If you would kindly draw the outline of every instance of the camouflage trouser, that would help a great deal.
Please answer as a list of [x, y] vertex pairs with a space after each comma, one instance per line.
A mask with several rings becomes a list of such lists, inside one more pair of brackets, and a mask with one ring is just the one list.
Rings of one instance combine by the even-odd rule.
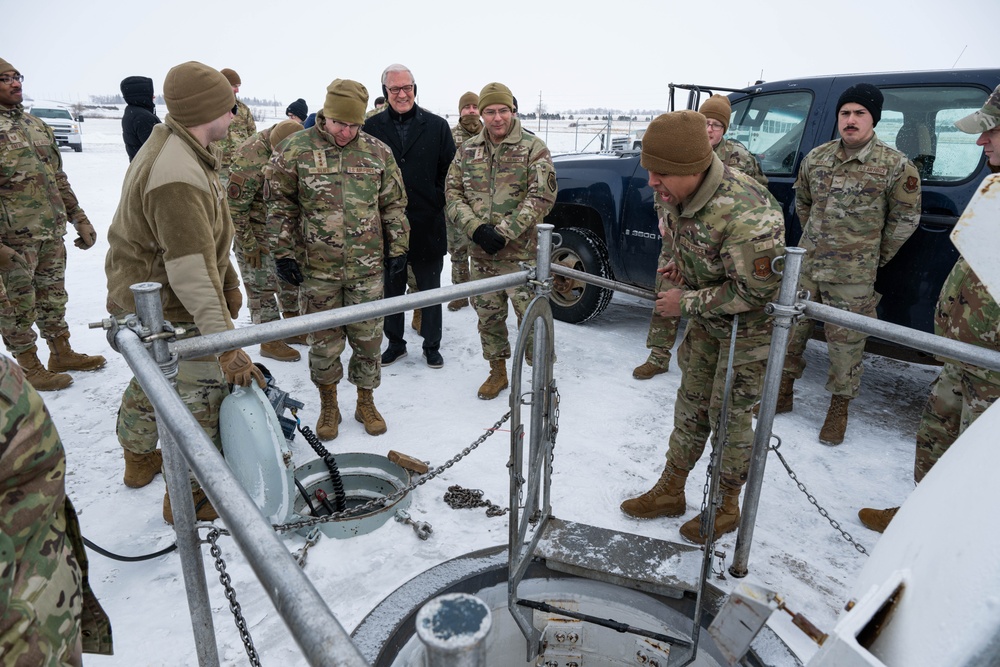
[[[221, 442], [219, 428], [219, 414], [222, 401], [229, 392], [218, 360], [179, 361], [175, 387], [181, 398], [215, 446], [221, 451]], [[132, 452], [142, 454], [152, 452], [156, 447], [158, 436], [153, 407], [137, 380], [133, 378], [124, 392], [117, 418], [117, 436], [122, 447]], [[192, 488], [198, 487], [192, 477]], [[181, 324], [177, 326], [194, 326]]]
[[[825, 323], [829, 360], [829, 366], [826, 390], [833, 394], [856, 398], [859, 394], [863, 367], [862, 362], [866, 336], [853, 330]], [[799, 290], [810, 290], [813, 301], [854, 313], [875, 317], [880, 295], [874, 292], [873, 284], [848, 284], [818, 283], [803, 274], [800, 280]], [[803, 355], [814, 326], [813, 320], [803, 318], [792, 328], [784, 365], [784, 372], [795, 379], [801, 378], [806, 365]]]
[[1000, 397], [1000, 383], [991, 382], [965, 371], [958, 365], [945, 363], [940, 374], [933, 384], [931, 394], [923, 411], [917, 433], [914, 467], [914, 480], [919, 483], [936, 462], [960, 435]]
[[[662, 367], [668, 366], [671, 358], [671, 351], [675, 343], [680, 319], [676, 317], [664, 317], [657, 313], [654, 306], [646, 342], [646, 346], [650, 351], [650, 358]], [[658, 272], [655, 283], [655, 293], [659, 293], [670, 289], [675, 286], [669, 282]], [[658, 268], [664, 268], [667, 262], [665, 255], [661, 253]]]
[[[713, 337], [699, 320], [690, 318], [677, 351], [677, 358], [682, 374], [674, 409], [674, 427], [669, 439], [667, 461], [678, 469], [691, 471], [703, 453], [710, 435], [718, 421], [721, 409], [729, 355], [729, 339]], [[770, 336], [737, 337], [734, 364], [734, 376], [727, 427], [727, 441], [722, 460], [722, 483], [729, 488], [739, 488], [746, 480], [753, 440], [752, 407], [758, 401], [762, 385]]]
[[[519, 326], [523, 315], [534, 296], [532, 289], [526, 285], [480, 295], [473, 297], [473, 303], [479, 319], [478, 326], [484, 358], [488, 361], [511, 358], [511, 349], [507, 324], [508, 311], [507, 300], [511, 301]], [[517, 262], [472, 258], [471, 279], [476, 280], [513, 273], [522, 270]], [[529, 336], [526, 353], [530, 359], [532, 348], [532, 340]]]
[[261, 253], [261, 268], [255, 269], [247, 266], [242, 249], [238, 243], [234, 243], [234, 248], [246, 291], [251, 320], [255, 324], [278, 321], [281, 313], [298, 313], [298, 289], [278, 279], [276, 275], [276, 267], [274, 257], [269, 253]]
[[37, 336], [32, 327], [36, 322], [43, 338], [52, 339], [68, 332], [65, 314], [68, 297], [64, 282], [66, 266], [66, 251], [63, 238], [52, 240], [10, 245], [26, 261], [28, 269], [19, 265], [12, 271], [0, 272], [7, 298], [0, 300], [0, 331], [7, 349], [15, 356], [36, 346]]
[[458, 224], [448, 220], [447, 225], [447, 247], [451, 262], [451, 280], [453, 285], [461, 284], [470, 280], [469, 256], [469, 248], [470, 240]]
[[[383, 338], [383, 318], [378, 318], [310, 333], [309, 367], [311, 380], [318, 385], [337, 384], [344, 376], [344, 369], [340, 358], [345, 348], [345, 337], [352, 349], [352, 353], [348, 367], [348, 381], [359, 388], [374, 389], [380, 385], [381, 373], [381, 346]], [[300, 287], [300, 314], [307, 314], [327, 311], [337, 308], [380, 300], [383, 296], [384, 285], [382, 272], [367, 277], [349, 281], [331, 281], [312, 277], [306, 268], [305, 280]]]

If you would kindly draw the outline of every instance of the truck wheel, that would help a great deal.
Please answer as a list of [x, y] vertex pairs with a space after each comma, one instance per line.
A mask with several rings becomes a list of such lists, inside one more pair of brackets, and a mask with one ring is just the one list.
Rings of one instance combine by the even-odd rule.
[[75, 152], [82, 152], [82, 144], [73, 144], [72, 147]]
[[[582, 323], [595, 317], [605, 310], [613, 295], [613, 291], [561, 276], [555, 275], [553, 279], [553, 288], [550, 298], [553, 315], [558, 320], [570, 323]], [[551, 261], [569, 268], [589, 273], [602, 278], [611, 279], [612, 275], [608, 253], [603, 240], [589, 229], [572, 227], [557, 230], [557, 234], [561, 237], [561, 244], [553, 249]]]

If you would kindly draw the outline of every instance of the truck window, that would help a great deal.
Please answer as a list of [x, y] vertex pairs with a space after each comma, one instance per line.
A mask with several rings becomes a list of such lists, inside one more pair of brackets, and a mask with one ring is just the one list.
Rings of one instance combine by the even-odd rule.
[[733, 104], [731, 122], [727, 136], [743, 143], [760, 161], [763, 171], [769, 175], [792, 175], [813, 98], [812, 93], [805, 91], [767, 94], [745, 98]]
[[62, 109], [36, 108], [32, 108], [30, 112], [33, 115], [39, 118], [73, 120], [68, 110]]
[[881, 119], [876, 128], [877, 135], [882, 141], [906, 154], [916, 165], [923, 181], [929, 183], [945, 183], [965, 180], [978, 172], [983, 156], [983, 150], [976, 145], [977, 135], [964, 134], [954, 127], [954, 121], [981, 108], [988, 94], [985, 90], [970, 86], [920, 86], [920, 87], [882, 88], [885, 100]]

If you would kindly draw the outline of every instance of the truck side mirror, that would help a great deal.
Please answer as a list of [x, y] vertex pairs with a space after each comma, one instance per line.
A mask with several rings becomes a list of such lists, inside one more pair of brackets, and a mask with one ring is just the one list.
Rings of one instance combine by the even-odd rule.
[[80, 122], [80, 123], [84, 122], [84, 118], [82, 115], [75, 117], [76, 122]]

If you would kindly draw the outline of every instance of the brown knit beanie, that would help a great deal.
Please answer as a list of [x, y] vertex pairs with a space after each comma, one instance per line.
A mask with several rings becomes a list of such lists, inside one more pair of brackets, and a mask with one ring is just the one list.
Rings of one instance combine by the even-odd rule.
[[196, 61], [190, 61], [171, 68], [164, 81], [163, 96], [169, 113], [175, 121], [186, 127], [192, 127], [213, 121], [232, 109], [236, 103], [235, 96], [229, 83], [223, 74], [213, 68]]
[[0, 74], [7, 72], [12, 70], [18, 73], [19, 72], [14, 66], [4, 59], [0, 57]]
[[460, 97], [458, 109], [460, 113], [464, 107], [471, 104], [474, 105], [479, 106], [479, 96], [472, 91], [468, 91]]
[[272, 127], [269, 138], [272, 149], [277, 147], [280, 142], [291, 134], [303, 129], [302, 124], [292, 119], [287, 119], [278, 123]]
[[642, 138], [641, 165], [651, 172], [669, 175], [693, 175], [705, 171], [711, 163], [713, 154], [706, 127], [706, 117], [697, 112], [687, 110], [667, 113], [659, 116], [651, 122]]
[[722, 124], [724, 133], [728, 131], [731, 115], [731, 105], [728, 97], [720, 95], [712, 95], [709, 99], [704, 102], [699, 112], [708, 119], [716, 120]]
[[513, 96], [510, 90], [504, 84], [494, 82], [486, 85], [481, 91], [479, 98], [479, 105], [480, 111], [491, 105], [499, 104], [503, 104], [513, 110], [514, 106]]
[[354, 124], [364, 124], [366, 112], [368, 100], [368, 92], [365, 86], [355, 81], [350, 80], [336, 79], [327, 87], [327, 93], [323, 108], [323, 115], [329, 119]]
[[236, 71], [232, 69], [228, 68], [223, 68], [221, 72], [229, 82], [232, 87], [238, 87], [242, 86], [240, 77]]

